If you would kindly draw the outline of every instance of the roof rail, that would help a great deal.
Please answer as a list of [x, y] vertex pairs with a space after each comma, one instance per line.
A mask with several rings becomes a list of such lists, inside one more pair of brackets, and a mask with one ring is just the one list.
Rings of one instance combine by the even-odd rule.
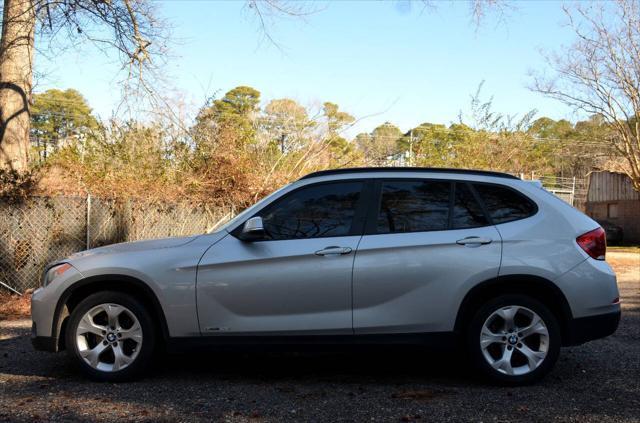
[[314, 172], [303, 176], [300, 180], [323, 176], [345, 174], [361, 173], [384, 172], [400, 172], [431, 173], [454, 173], [472, 175], [477, 175], [499, 177], [510, 179], [521, 179], [513, 175], [501, 172], [466, 169], [442, 168], [416, 167], [362, 167], [360, 168], [350, 168], [332, 169]]

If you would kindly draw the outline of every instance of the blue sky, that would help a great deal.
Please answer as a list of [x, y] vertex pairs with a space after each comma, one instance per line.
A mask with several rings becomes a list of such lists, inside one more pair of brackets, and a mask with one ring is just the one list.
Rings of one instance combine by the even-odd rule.
[[[159, 13], [171, 22], [176, 41], [172, 47], [173, 59], [162, 72], [171, 79], [176, 92], [181, 92], [194, 110], [211, 94], [218, 92], [220, 96], [237, 85], [249, 85], [261, 91], [263, 100], [288, 97], [313, 108], [325, 101], [335, 102], [344, 110], [363, 120], [348, 135], [370, 130], [388, 120], [405, 130], [422, 122], [450, 123], [457, 121], [460, 110], [467, 110], [470, 96], [484, 80], [483, 97], [493, 96], [495, 111], [521, 115], [532, 109], [538, 109], [538, 116], [577, 119], [572, 110], [526, 89], [531, 80], [528, 71], [546, 69], [539, 50], [556, 50], [572, 41], [572, 33], [562, 25], [566, 21], [559, 2], [518, 2], [503, 23], [494, 16], [487, 17], [478, 30], [471, 21], [467, 4], [460, 2], [440, 2], [436, 9], [422, 9], [421, 3], [394, 2], [337, 1], [321, 3], [319, 12], [300, 20], [287, 18], [275, 21], [270, 33], [281, 47], [275, 47], [261, 37], [256, 20], [240, 1], [195, 1], [177, 0], [156, 2]], [[37, 92], [50, 88], [76, 88], [85, 96], [96, 113], [108, 118], [120, 100], [118, 67], [115, 59], [87, 46], [78, 51], [61, 54], [52, 60], [36, 57], [36, 69], [46, 75], [37, 83]]]

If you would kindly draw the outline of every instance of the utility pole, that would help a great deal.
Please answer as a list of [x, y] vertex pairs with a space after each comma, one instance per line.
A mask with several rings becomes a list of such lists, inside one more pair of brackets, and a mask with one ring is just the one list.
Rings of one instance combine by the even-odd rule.
[[86, 248], [87, 250], [91, 248], [91, 230], [90, 232], [91, 226], [91, 202], [92, 198], [90, 193], [87, 193], [86, 206]]
[[409, 166], [412, 167], [413, 165], [413, 128], [410, 132], [409, 153]]

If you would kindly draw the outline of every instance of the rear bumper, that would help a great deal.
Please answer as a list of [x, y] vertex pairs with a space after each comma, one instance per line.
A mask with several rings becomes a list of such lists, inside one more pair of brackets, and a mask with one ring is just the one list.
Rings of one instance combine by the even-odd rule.
[[568, 324], [566, 334], [566, 338], [563, 343], [568, 346], [579, 345], [592, 340], [603, 338], [612, 334], [617, 330], [621, 316], [621, 311], [618, 310], [613, 312], [591, 316], [571, 319]]

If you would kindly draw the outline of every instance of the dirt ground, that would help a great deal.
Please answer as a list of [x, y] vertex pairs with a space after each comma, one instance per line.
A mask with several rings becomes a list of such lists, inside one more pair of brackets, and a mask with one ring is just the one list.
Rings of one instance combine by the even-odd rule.
[[554, 371], [539, 384], [527, 387], [511, 388], [489, 386], [468, 376], [464, 363], [455, 355], [441, 355], [407, 351], [329, 354], [197, 354], [168, 356], [160, 360], [153, 374], [139, 382], [124, 384], [102, 384], [90, 382], [79, 375], [65, 354], [52, 354], [33, 351], [29, 339], [30, 321], [24, 317], [24, 304], [10, 308], [5, 301], [0, 307], [0, 357], [0, 421], [225, 421], [236, 422], [253, 421], [466, 421], [489, 422], [515, 421], [602, 422], [640, 422], [640, 254], [613, 252], [607, 258], [617, 272], [623, 305], [623, 318], [619, 329], [613, 336], [576, 347], [564, 349]]
[[28, 294], [20, 296], [6, 292], [0, 292], [0, 320], [13, 320], [23, 318], [29, 318], [30, 314], [30, 295]]

